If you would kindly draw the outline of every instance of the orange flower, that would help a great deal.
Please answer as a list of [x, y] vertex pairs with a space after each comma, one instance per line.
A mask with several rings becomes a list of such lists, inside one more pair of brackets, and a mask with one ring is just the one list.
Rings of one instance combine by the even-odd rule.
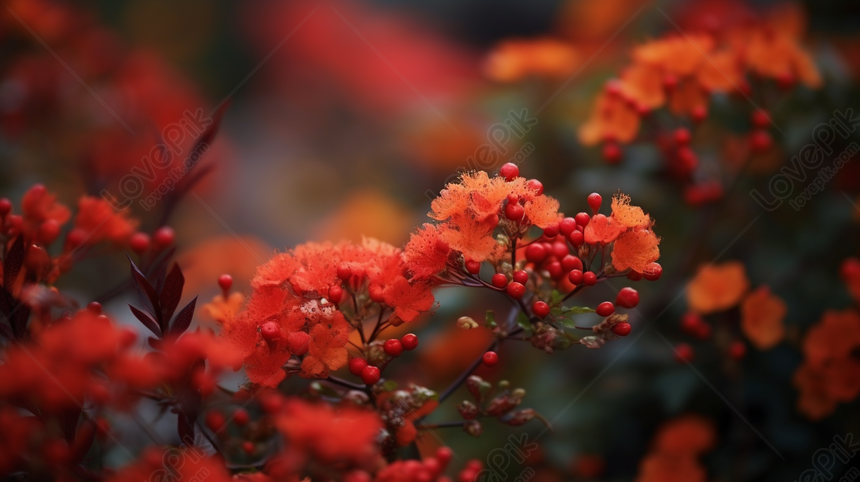
[[804, 364], [799, 367], [793, 378], [794, 385], [800, 390], [798, 409], [813, 420], [818, 420], [832, 413], [840, 402], [848, 402], [860, 395], [860, 361], [853, 355], [860, 346], [860, 316], [855, 310], [825, 312], [821, 321], [810, 329], [803, 343], [803, 350], [806, 358]]
[[641, 207], [630, 205], [631, 200], [628, 195], [620, 193], [612, 197], [611, 208], [612, 212], [611, 217], [617, 221], [618, 223], [626, 228], [650, 228], [653, 223], [648, 215], [646, 215]]
[[677, 418], [663, 425], [655, 439], [655, 451], [679, 454], [699, 455], [712, 449], [715, 443], [716, 433], [714, 425], [711, 421], [695, 415], [690, 415]]
[[551, 39], [537, 39], [535, 40], [507, 40], [496, 46], [486, 59], [484, 66], [484, 72], [490, 79], [500, 82], [514, 82], [530, 75], [534, 75], [553, 78], [565, 78], [572, 74], [578, 65], [579, 56], [574, 48], [569, 44]]
[[202, 312], [217, 322], [223, 324], [229, 324], [239, 312], [244, 302], [244, 296], [239, 292], [233, 292], [226, 298], [220, 294], [213, 297], [211, 302], [204, 305]]
[[762, 286], [748, 294], [741, 304], [741, 328], [744, 334], [754, 346], [761, 350], [771, 349], [783, 339], [785, 332], [783, 321], [787, 310], [785, 302], [778, 297], [772, 294], [767, 286]]
[[591, 219], [584, 229], [584, 239], [587, 244], [608, 244], [616, 240], [626, 229], [617, 219], [600, 214], [596, 214]]
[[662, 453], [656, 453], [648, 456], [642, 460], [639, 470], [639, 474], [635, 480], [637, 482], [705, 482], [707, 479], [705, 470], [694, 458]]
[[651, 230], [633, 230], [623, 234], [615, 241], [611, 255], [613, 267], [619, 271], [623, 271], [629, 268], [640, 273], [646, 271], [647, 266], [660, 258], [659, 246], [660, 240]]
[[126, 208], [116, 212], [108, 202], [101, 198], [84, 196], [80, 198], [78, 205], [78, 212], [74, 220], [75, 229], [81, 230], [86, 236], [86, 243], [92, 245], [105, 240], [117, 245], [125, 245], [139, 224], [137, 220], [130, 218], [130, 210]]
[[829, 310], [824, 313], [821, 320], [808, 331], [803, 344], [803, 351], [808, 361], [817, 367], [833, 360], [847, 358], [855, 348], [860, 347], [860, 315], [854, 310], [850, 310], [836, 311]]
[[707, 314], [728, 309], [738, 304], [749, 288], [749, 284], [743, 264], [735, 260], [720, 264], [713, 264], [701, 267], [697, 275], [690, 283], [686, 292], [688, 304], [691, 310], [703, 314]]
[[449, 244], [441, 237], [441, 230], [432, 224], [426, 223], [417, 232], [412, 234], [404, 250], [404, 259], [408, 269], [415, 278], [422, 279], [431, 277], [442, 272], [446, 269], [450, 248]]
[[629, 143], [636, 137], [640, 126], [640, 118], [635, 108], [619, 94], [604, 91], [600, 94], [590, 117], [579, 129], [579, 140], [585, 145], [594, 145], [600, 142], [611, 140], [623, 143]]

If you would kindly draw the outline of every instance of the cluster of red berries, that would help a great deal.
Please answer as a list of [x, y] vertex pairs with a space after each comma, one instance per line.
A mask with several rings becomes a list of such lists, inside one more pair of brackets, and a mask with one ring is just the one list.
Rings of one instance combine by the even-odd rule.
[[[380, 368], [369, 364], [365, 359], [358, 357], [353, 357], [348, 364], [348, 368], [351, 374], [360, 378], [367, 385], [373, 385], [380, 381], [381, 376], [381, 372]], [[419, 342], [417, 336], [411, 332], [398, 339], [392, 339], [386, 340], [383, 344], [383, 349], [386, 355], [392, 358], [396, 358], [402, 354], [404, 350], [411, 351], [418, 347]]]
[[751, 122], [754, 129], [750, 136], [750, 148], [753, 153], [760, 153], [769, 150], [773, 143], [773, 140], [768, 130], [769, 127], [772, 122], [768, 113], [762, 109], [758, 109], [751, 114]]
[[129, 239], [130, 249], [139, 255], [142, 255], [151, 249], [157, 252], [161, 251], [168, 247], [173, 245], [175, 241], [175, 233], [172, 227], [166, 226], [162, 226], [155, 231], [151, 237], [147, 234], [143, 232], [135, 232]]
[[[682, 315], [680, 322], [680, 327], [683, 333], [703, 341], [710, 339], [712, 335], [712, 325], [703, 319], [699, 313], [689, 312]], [[682, 343], [675, 346], [676, 354], [676, 360], [680, 363], [685, 363], [694, 359], [695, 352], [692, 346], [686, 343]], [[744, 358], [746, 354], [746, 346], [744, 342], [739, 340], [734, 340], [728, 345], [727, 354], [732, 360], [740, 360]]]

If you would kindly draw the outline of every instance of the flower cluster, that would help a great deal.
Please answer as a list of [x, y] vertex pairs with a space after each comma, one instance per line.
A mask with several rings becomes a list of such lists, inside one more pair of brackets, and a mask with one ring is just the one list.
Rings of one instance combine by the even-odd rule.
[[689, 415], [680, 417], [669, 422], [662, 426], [653, 443], [653, 449], [641, 462], [637, 482], [667, 481], [672, 482], [703, 482], [707, 480], [707, 473], [697, 458], [712, 449], [716, 441], [716, 432], [712, 423], [698, 416]]
[[[815, 420], [823, 418], [833, 412], [838, 404], [853, 401], [860, 393], [860, 360], [857, 355], [860, 344], [860, 315], [856, 307], [839, 311], [835, 310], [825, 311], [821, 320], [810, 329], [803, 341], [804, 362], [794, 374], [794, 384], [801, 391], [797, 407], [808, 417]], [[857, 289], [860, 284], [860, 260], [851, 258], [844, 261], [842, 267], [842, 276], [855, 303], [860, 302]]]
[[[763, 285], [750, 292], [750, 284], [744, 265], [736, 260], [722, 263], [712, 263], [701, 267], [687, 286], [686, 295], [689, 311], [680, 318], [680, 329], [686, 334], [702, 341], [712, 339], [713, 324], [706, 320], [705, 316], [718, 314], [725, 316], [728, 311], [738, 307], [740, 320], [740, 332], [755, 347], [760, 350], [769, 350], [781, 342], [785, 335], [784, 319], [787, 313], [786, 303], [771, 292], [768, 286]], [[746, 345], [734, 334], [730, 334], [731, 341], [720, 347], [730, 359], [740, 360], [746, 355]], [[683, 343], [676, 346], [679, 361], [683, 362], [693, 360], [695, 352], [689, 344]], [[728, 337], [713, 337], [722, 341]]]

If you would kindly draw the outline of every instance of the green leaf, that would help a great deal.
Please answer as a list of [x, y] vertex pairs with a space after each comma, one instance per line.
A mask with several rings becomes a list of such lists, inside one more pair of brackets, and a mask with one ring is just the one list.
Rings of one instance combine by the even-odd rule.
[[487, 310], [485, 318], [486, 327], [493, 328], [497, 327], [497, 324], [495, 318], [495, 314], [493, 310]]
[[591, 313], [595, 313], [596, 311], [595, 309], [588, 307], [579, 307], [576, 306], [572, 307], [563, 307], [565, 314], [576, 314]]
[[564, 297], [558, 290], [553, 290], [551, 294], [550, 301], [550, 306], [554, 306], [560, 304]]
[[533, 327], [529, 319], [524, 313], [520, 312], [517, 316], [516, 321], [519, 326], [524, 329], [525, 333], [529, 336], [533, 333]]
[[556, 321], [565, 327], [573, 329], [577, 328], [576, 327], [575, 321], [571, 319], [562, 318], [558, 318]]
[[392, 380], [387, 380], [383, 383], [383, 387], [385, 390], [393, 392], [394, 391], [398, 388], [398, 385], [396, 381]]

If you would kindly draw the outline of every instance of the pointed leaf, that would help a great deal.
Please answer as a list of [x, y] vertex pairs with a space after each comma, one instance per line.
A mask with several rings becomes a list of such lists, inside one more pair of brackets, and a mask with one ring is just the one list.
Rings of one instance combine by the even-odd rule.
[[495, 318], [495, 314], [493, 310], [487, 310], [485, 317], [485, 323], [487, 327], [492, 328], [496, 328], [497, 326], [496, 320]]
[[24, 261], [24, 237], [19, 235], [7, 253], [4, 261], [3, 284], [11, 291], [11, 287], [19, 273]]
[[162, 334], [161, 330], [157, 322], [148, 314], [130, 304], [128, 305], [132, 312], [135, 317], [146, 327], [158, 337], [160, 338]]
[[185, 279], [183, 274], [177, 263], [175, 263], [166, 278], [160, 293], [160, 302], [162, 310], [161, 317], [165, 320], [171, 319], [179, 303], [181, 297]]
[[150, 268], [149, 277], [147, 278], [155, 280], [155, 284], [156, 292], [160, 294], [161, 293], [166, 276], [168, 266], [177, 248], [174, 247], [158, 257]]
[[557, 318], [556, 321], [565, 327], [569, 328], [574, 329], [576, 328], [576, 324], [574, 320], [565, 318]]
[[144, 307], [155, 319], [158, 323], [160, 328], [163, 328], [159, 316], [159, 300], [155, 289], [131, 259], [132, 258], [128, 257], [131, 267], [132, 280], [138, 294], [141, 303]]
[[593, 308], [587, 307], [581, 307], [575, 306], [573, 307], [563, 307], [563, 312], [566, 314], [575, 314], [594, 313], [597, 311]]
[[169, 331], [170, 334], [179, 335], [185, 332], [190, 325], [198, 297], [196, 295], [176, 316]]

